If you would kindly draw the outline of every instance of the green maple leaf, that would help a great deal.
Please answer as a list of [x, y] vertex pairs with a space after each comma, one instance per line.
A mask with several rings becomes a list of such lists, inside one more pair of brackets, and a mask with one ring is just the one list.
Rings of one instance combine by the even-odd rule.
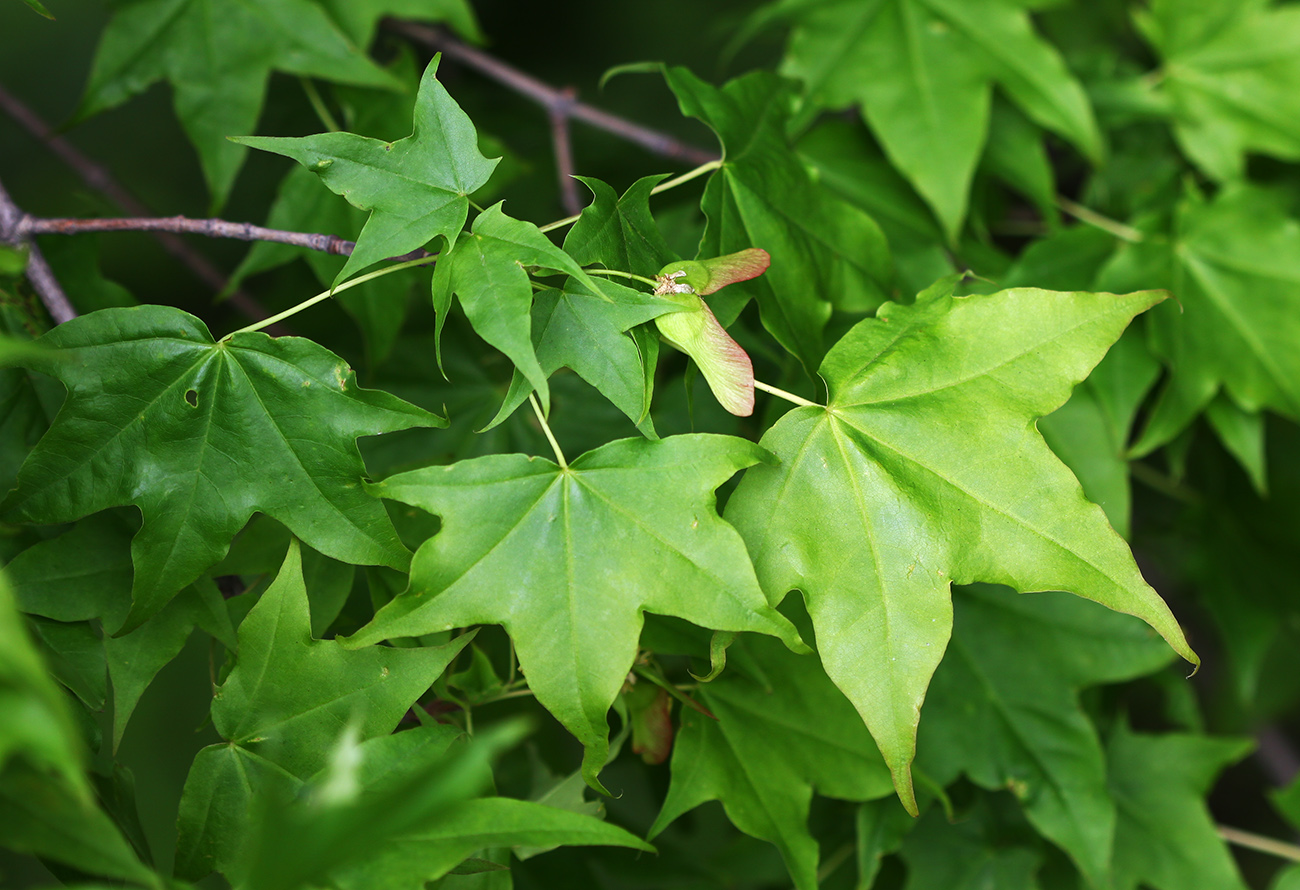
[[[366, 214], [320, 188], [318, 177], [306, 168], [294, 167], [281, 183], [265, 224], [271, 228], [289, 231], [325, 233], [353, 239], [364, 225]], [[411, 276], [393, 274], [381, 276], [335, 295], [335, 299], [357, 322], [366, 338], [367, 358], [373, 363], [382, 363], [392, 350], [407, 313], [408, 296], [413, 289]], [[237, 287], [245, 278], [302, 258], [323, 285], [329, 286], [346, 262], [346, 258], [275, 242], [259, 241], [253, 246], [227, 282], [227, 291]]]
[[514, 847], [520, 845], [596, 844], [625, 846], [651, 852], [654, 848], [622, 829], [592, 817], [533, 802], [496, 797], [474, 798], [492, 783], [489, 759], [520, 736], [519, 725], [506, 724], [459, 745], [460, 729], [442, 725], [425, 726], [360, 742], [346, 729], [334, 746], [329, 764], [287, 803], [266, 807], [250, 830], [246, 870], [239, 883], [258, 890], [292, 890], [309, 884], [373, 890], [411, 890], [439, 878], [485, 847]]
[[685, 435], [658, 441], [623, 439], [589, 452], [563, 468], [550, 461], [518, 455], [497, 455], [404, 473], [371, 487], [376, 494], [417, 506], [442, 517], [443, 529], [419, 549], [412, 565], [411, 589], [380, 610], [373, 622], [346, 641], [353, 645], [483, 623], [503, 624], [514, 642], [520, 664], [537, 699], [585, 745], [584, 776], [594, 788], [608, 752], [607, 713], [633, 664], [644, 611], [672, 615], [715, 629], [770, 633], [793, 647], [802, 646], [792, 626], [766, 603], [740, 538], [715, 512], [713, 491], [732, 474], [765, 458], [763, 450], [744, 440], [712, 435]]
[[1102, 507], [1113, 527], [1125, 538], [1129, 538], [1131, 521], [1128, 449], [1132, 430], [1139, 408], [1160, 374], [1160, 365], [1150, 354], [1142, 340], [1140, 331], [1130, 328], [1060, 409], [1040, 420], [1038, 426], [1046, 442], [1078, 478], [1088, 499]]
[[755, 281], [733, 286], [709, 302], [723, 326], [731, 324], [750, 297], [757, 298], [762, 322], [769, 332], [811, 370], [823, 355], [822, 331], [831, 313], [832, 303], [878, 305], [884, 297], [882, 285], [891, 275], [887, 243], [877, 224], [865, 213], [821, 188], [788, 145], [785, 130], [793, 98], [790, 86], [771, 73], [759, 72], [736, 79], [719, 89], [701, 81], [684, 68], [666, 69], [665, 77], [684, 114], [703, 120], [717, 135], [725, 150], [721, 168], [711, 176], [700, 205], [708, 218], [699, 256], [715, 257], [757, 247], [771, 254], [771, 270]]
[[215, 207], [223, 205], [247, 152], [225, 138], [247, 132], [256, 125], [272, 70], [348, 83], [392, 89], [400, 87], [337, 29], [319, 6], [307, 0], [135, 0], [119, 7], [103, 34], [77, 116], [78, 120], [115, 106], [164, 77], [173, 84], [176, 114], [197, 150]]
[[445, 421], [388, 394], [359, 388], [350, 369], [336, 356], [311, 341], [250, 333], [217, 344], [199, 319], [169, 306], [103, 310], [61, 325], [39, 341], [50, 347], [23, 362], [62, 381], [69, 394], [54, 424], [23, 465], [16, 487], [0, 506], [13, 520], [48, 523], [71, 521], [111, 507], [136, 505], [145, 521], [132, 543], [133, 603], [122, 629], [137, 627], [224, 555], [232, 538], [257, 511], [277, 518], [318, 551], [347, 562], [405, 568], [409, 558], [381, 504], [360, 487], [365, 470], [354, 441], [357, 437], [420, 426], [445, 426]]
[[336, 284], [373, 263], [421, 248], [439, 235], [453, 243], [468, 217], [468, 195], [486, 183], [497, 163], [479, 153], [477, 135], [472, 122], [435, 78], [440, 56], [435, 56], [423, 74], [414, 109], [412, 135], [392, 143], [340, 131], [305, 137], [239, 137], [234, 142], [289, 157], [318, 174], [328, 188], [371, 215], [358, 236], [353, 252], [334, 280]]
[[1222, 391], [1243, 411], [1251, 414], [1266, 408], [1300, 419], [1300, 228], [1299, 221], [1285, 214], [1276, 197], [1256, 188], [1233, 188], [1206, 202], [1190, 194], [1179, 208], [1170, 236], [1124, 245], [1101, 275], [1101, 287], [1122, 287], [1133, 280], [1169, 288], [1179, 302], [1155, 310], [1149, 319], [1151, 349], [1169, 365], [1172, 373], [1133, 452], [1140, 456], [1171, 440]]
[[880, 747], [905, 806], [916, 811], [910, 773], [921, 701], [949, 638], [952, 620], [950, 584], [980, 580], [1006, 584], [1020, 591], [1064, 589], [1145, 619], [1188, 660], [1196, 660], [1168, 608], [1143, 580], [1127, 547], [1034, 430], [1033, 421], [1060, 406], [1136, 314], [1165, 298], [1154, 291], [1122, 296], [1023, 289], [953, 299], [951, 278], [920, 295], [913, 306], [884, 305], [876, 317], [857, 324], [830, 352], [819, 370], [830, 390], [828, 408], [801, 407], [785, 415], [761, 440], [782, 462], [749, 470], [727, 506], [727, 517], [745, 538], [764, 588], [774, 600], [794, 588], [803, 590], [826, 671], [857, 708]]
[[[532, 335], [539, 365], [548, 377], [561, 367], [569, 367], [603, 394], [651, 438], [656, 437], [649, 411], [659, 340], [651, 333], [630, 330], [665, 313], [678, 312], [682, 307], [673, 300], [607, 282], [601, 286], [613, 303], [584, 291], [575, 281], [562, 290], [548, 289], [535, 294], [532, 311]], [[501, 423], [525, 401], [532, 388], [521, 372], [516, 369], [503, 404], [487, 430]]]
[[747, 637], [731, 648], [727, 670], [717, 679], [700, 687], [696, 695], [717, 719], [683, 708], [680, 729], [673, 751], [672, 781], [662, 809], [648, 835], [653, 838], [678, 816], [709, 800], [720, 799], [732, 823], [743, 832], [776, 845], [799, 888], [817, 887], [818, 846], [807, 826], [813, 791], [840, 799], [867, 800], [890, 794], [890, 776], [860, 718], [843, 694], [833, 685], [814, 657], [794, 655], [773, 641]]
[[821, 0], [784, 0], [768, 13], [794, 23], [782, 68], [783, 73], [802, 79], [813, 102], [828, 109], [857, 105], [896, 168], [902, 172], [936, 212], [950, 241], [956, 240], [966, 213], [970, 183], [988, 136], [993, 87], [997, 85], [1028, 118], [1067, 139], [1093, 161], [1100, 159], [1103, 144], [1086, 95], [1054, 47], [1034, 33], [1027, 11], [999, 0]]
[[[108, 628], [120, 627], [130, 608], [132, 583], [131, 540], [139, 528], [119, 511], [109, 511], [84, 518], [65, 534], [27, 548], [4, 568], [24, 612], [65, 624], [97, 619]], [[183, 590], [162, 609], [129, 634], [103, 637], [86, 627], [96, 658], [92, 670], [102, 678], [106, 672], [113, 691], [113, 724], [112, 745], [115, 752], [137, 703], [158, 672], [177, 656], [197, 625], [234, 651], [235, 633], [222, 597], [210, 579], [203, 578]], [[96, 707], [103, 707], [102, 696]]]
[[1037, 874], [1042, 858], [1038, 850], [1009, 841], [998, 814], [989, 801], [980, 798], [971, 810], [952, 820], [938, 807], [925, 814], [902, 842], [900, 856], [907, 867], [907, 890], [1040, 890]]
[[629, 272], [648, 277], [674, 258], [674, 254], [656, 225], [648, 205], [652, 189], [668, 176], [662, 174], [640, 178], [619, 197], [608, 184], [598, 179], [586, 177], [576, 177], [593, 192], [593, 199], [567, 234], [564, 241], [564, 249], [581, 265], [601, 264], [607, 268]]
[[448, 873], [477, 851], [494, 847], [552, 847], [560, 845], [589, 845], [620, 846], [654, 853], [654, 848], [626, 830], [588, 815], [570, 812], [535, 802], [498, 797], [491, 797], [464, 802], [450, 809], [428, 827], [395, 838], [390, 848], [372, 856], [359, 866], [340, 873], [335, 879], [342, 890], [409, 890]]
[[1174, 734], [1160, 736], [1137, 734], [1120, 724], [1112, 734], [1107, 751], [1110, 790], [1120, 815], [1116, 827], [1114, 866], [1116, 890], [1132, 890], [1140, 885], [1166, 890], [1194, 887], [1210, 890], [1244, 890], [1246, 886], [1229, 851], [1219, 836], [1204, 800], [1220, 770], [1244, 757], [1253, 747], [1251, 740]]
[[316, 0], [357, 46], [366, 47], [371, 44], [380, 20], [386, 16], [426, 22], [442, 22], [451, 26], [461, 37], [480, 44], [485, 40], [469, 3], [465, 0]]
[[1134, 13], [1141, 30], [1163, 60], [1155, 93], [1172, 106], [1174, 134], [1181, 148], [1207, 175], [1220, 180], [1240, 179], [1244, 174], [1246, 152], [1256, 151], [1293, 161], [1300, 156], [1300, 57], [1280, 49], [1300, 38], [1300, 11], [1270, 3], [1228, 4], [1201, 4], [1175, 0], [1162, 0]]
[[325, 765], [341, 727], [351, 725], [360, 740], [389, 734], [416, 699], [430, 687], [472, 636], [468, 634], [441, 646], [406, 649], [371, 646], [352, 652], [334, 640], [312, 640], [308, 597], [303, 580], [300, 550], [295, 540], [276, 579], [240, 624], [238, 662], [214, 697], [211, 713], [213, 726], [228, 743], [209, 746], [198, 753], [183, 791], [179, 824], [178, 870], [195, 880], [215, 868], [224, 871], [232, 865], [254, 800], [260, 795], [291, 793]]
[[1106, 768], [1101, 741], [1077, 698], [1084, 686], [1122, 681], [1146, 674], [1168, 663], [1173, 654], [1147, 627], [1130, 618], [1058, 592], [1027, 597], [992, 588], [970, 587], [954, 597], [954, 630], [951, 642], [928, 690], [918, 749], [918, 763], [925, 774], [940, 785], [949, 785], [962, 771], [987, 790], [1012, 789], [1033, 827], [1068, 853], [1093, 887], [1108, 888], [1117, 811], [1106, 784]]
[[483, 339], [506, 354], [539, 395], [544, 406], [549, 410], [548, 373], [540, 366], [532, 338], [531, 304], [534, 298], [533, 286], [523, 266], [536, 266], [569, 274], [579, 281], [589, 293], [600, 295], [606, 302], [613, 299], [614, 288], [589, 276], [569, 254], [554, 245], [535, 225], [505, 215], [499, 202], [477, 216], [471, 230], [437, 264], [432, 284], [433, 302], [437, 313], [438, 359], [441, 366], [441, 331], [447, 317], [453, 292], [458, 298], [472, 326]]

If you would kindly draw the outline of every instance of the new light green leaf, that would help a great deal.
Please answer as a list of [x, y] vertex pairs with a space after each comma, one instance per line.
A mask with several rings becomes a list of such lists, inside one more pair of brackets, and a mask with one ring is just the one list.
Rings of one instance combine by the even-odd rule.
[[1175, 734], [1157, 736], [1134, 733], [1121, 723], [1111, 737], [1107, 751], [1110, 790], [1118, 810], [1114, 856], [1115, 890], [1133, 890], [1140, 885], [1165, 890], [1195, 887], [1207, 890], [1245, 890], [1246, 886], [1225, 843], [1219, 837], [1204, 799], [1220, 770], [1244, 757], [1253, 748], [1251, 740]]
[[798, 888], [817, 888], [818, 845], [807, 825], [813, 792], [848, 800], [868, 800], [890, 794], [890, 775], [854, 707], [831, 682], [815, 657], [795, 655], [770, 639], [748, 637], [733, 644], [727, 669], [716, 680], [700, 686], [695, 694], [717, 719], [684, 708], [672, 758], [672, 780], [664, 805], [649, 833], [652, 839], [680, 815], [709, 800], [720, 800], [734, 826], [778, 847]]
[[731, 324], [749, 298], [757, 299], [763, 324], [781, 344], [812, 370], [823, 356], [822, 332], [834, 305], [876, 307], [885, 297], [884, 285], [892, 275], [886, 238], [870, 216], [820, 187], [789, 146], [785, 131], [794, 98], [789, 84], [768, 72], [758, 72], [735, 79], [719, 89], [702, 81], [683, 68], [669, 68], [664, 74], [684, 114], [700, 119], [715, 132], [723, 146], [722, 166], [710, 178], [700, 206], [708, 218], [699, 256], [714, 257], [758, 247], [771, 254], [771, 268], [759, 279], [730, 287], [709, 302], [723, 326]]
[[607, 713], [633, 663], [645, 611], [676, 616], [708, 628], [769, 633], [793, 647], [802, 646], [793, 627], [766, 603], [739, 535], [717, 516], [713, 491], [734, 473], [766, 458], [763, 450], [745, 440], [713, 435], [682, 435], [659, 441], [621, 439], [583, 455], [563, 469], [550, 461], [519, 455], [497, 455], [399, 474], [371, 487], [376, 494], [416, 506], [442, 517], [442, 530], [419, 549], [412, 565], [411, 588], [379, 611], [372, 623], [347, 640], [349, 647], [482, 623], [503, 624], [512, 640], [533, 694], [585, 745], [584, 776], [594, 788], [608, 752]]
[[1206, 174], [1221, 181], [1243, 178], [1247, 152], [1258, 152], [1293, 161], [1300, 158], [1300, 9], [1271, 3], [1201, 3], [1184, 0], [1159, 0], [1137, 16], [1140, 30], [1163, 60], [1156, 83], [1158, 94], [1172, 104], [1174, 135], [1186, 155]]
[[652, 190], [668, 175], [661, 174], [640, 178], [620, 196], [606, 183], [592, 177], [575, 177], [591, 190], [594, 197], [565, 237], [563, 249], [582, 265], [602, 264], [606, 268], [652, 277], [666, 263], [674, 259], [674, 255], [654, 220], [648, 205]]
[[819, 371], [830, 389], [829, 407], [797, 407], [771, 428], [761, 441], [781, 462], [748, 471], [727, 506], [727, 517], [745, 538], [763, 587], [773, 601], [798, 587], [808, 604], [825, 670], [856, 707], [879, 745], [905, 806], [916, 812], [910, 774], [921, 701], [949, 638], [952, 621], [950, 584], [985, 580], [1022, 590], [1067, 590], [1145, 619], [1184, 657], [1197, 661], [1167, 607], [1142, 578], [1128, 549], [1034, 429], [1034, 420], [1059, 407], [1135, 315], [1165, 298], [1160, 292], [1114, 295], [1020, 289], [954, 299], [950, 280], [937, 284], [909, 306], [890, 304], [849, 331], [828, 354]]
[[1123, 288], [1140, 279], [1144, 286], [1167, 287], [1178, 300], [1151, 313], [1151, 349], [1170, 366], [1170, 378], [1133, 452], [1140, 456], [1173, 439], [1222, 389], [1248, 414], [1268, 408], [1291, 418], [1300, 418], [1300, 222], [1285, 212], [1276, 196], [1258, 188], [1228, 188], [1208, 203], [1190, 194], [1179, 208], [1169, 236], [1125, 245], [1102, 273], [1101, 286]]
[[391, 143], [344, 132], [325, 133], [307, 137], [239, 137], [234, 142], [289, 157], [318, 174], [324, 185], [370, 215], [358, 236], [354, 250], [335, 279], [335, 285], [375, 262], [419, 249], [440, 235], [453, 243], [468, 217], [468, 195], [487, 182], [498, 161], [485, 158], [479, 151], [476, 131], [471, 121], [436, 79], [439, 56], [435, 56], [423, 74], [414, 108], [412, 135]]
[[432, 285], [433, 303], [438, 316], [438, 357], [441, 364], [440, 335], [454, 293], [458, 298], [472, 326], [483, 339], [507, 355], [540, 396], [544, 406], [549, 409], [548, 375], [540, 366], [532, 339], [531, 328], [532, 283], [522, 266], [535, 266], [572, 275], [591, 293], [611, 301], [612, 287], [589, 276], [569, 254], [554, 245], [535, 225], [504, 215], [501, 202], [485, 210], [476, 218], [470, 233], [462, 237], [438, 263]]
[[966, 214], [971, 180], [988, 136], [993, 85], [997, 85], [1027, 117], [1071, 142], [1092, 161], [1100, 160], [1103, 144], [1087, 96], [1054, 47], [1037, 34], [1021, 5], [994, 0], [833, 0], [824, 2], [784, 1], [773, 12], [794, 23], [781, 71], [802, 80], [812, 103], [829, 110], [857, 105], [893, 163], [935, 210], [950, 241], [956, 241]]
[[1174, 654], [1141, 622], [1060, 592], [1020, 597], [1004, 589], [976, 586], [962, 589], [954, 598], [954, 636], [928, 690], [926, 718], [921, 725], [918, 754], [919, 768], [936, 783], [947, 786], [963, 772], [988, 791], [1011, 789], [1033, 827], [1067, 852], [1093, 888], [1110, 888], [1112, 847], [1116, 821], [1115, 805], [1108, 792], [1102, 743], [1078, 700], [1081, 687], [1132, 679], [1162, 667]]
[[1102, 507], [1113, 527], [1125, 538], [1129, 539], [1131, 524], [1131, 503], [1128, 452], [1131, 433], [1140, 407], [1159, 375], [1160, 365], [1150, 354], [1138, 329], [1131, 328], [1115, 344], [1086, 380], [1078, 386], [1065, 405], [1038, 421], [1039, 430], [1048, 444], [1077, 477], [1087, 498]]
[[134, 574], [131, 611], [122, 629], [134, 629], [224, 555], [231, 540], [255, 511], [272, 515], [318, 551], [349, 563], [405, 567], [409, 558], [384, 510], [360, 485], [365, 470], [354, 439], [417, 426], [445, 426], [445, 421], [388, 394], [359, 388], [344, 361], [309, 340], [248, 332], [217, 344], [199, 319], [169, 306], [102, 310], [58, 326], [39, 341], [49, 347], [23, 362], [62, 381], [69, 394], [53, 426], [28, 457], [14, 490], [0, 506], [10, 521], [64, 523], [112, 507], [136, 505], [144, 521], [132, 544]]
[[[561, 367], [571, 368], [628, 416], [647, 436], [654, 437], [654, 427], [649, 412], [658, 347], [657, 336], [635, 337], [629, 330], [663, 314], [681, 311], [682, 305], [664, 297], [606, 282], [601, 284], [606, 297], [596, 297], [572, 279], [564, 288], [538, 291], [533, 298], [531, 332], [538, 363], [548, 377]], [[485, 429], [490, 429], [508, 418], [534, 390], [522, 373], [516, 368], [501, 408]]]
[[120, 5], [103, 33], [77, 115], [80, 120], [118, 105], [162, 78], [172, 83], [176, 114], [197, 151], [216, 207], [225, 203], [246, 153], [244, 149], [227, 141], [227, 137], [246, 133], [256, 125], [265, 97], [267, 82], [273, 70], [334, 81], [390, 89], [400, 86], [367, 58], [362, 49], [350, 42], [318, 6], [308, 0], [137, 0]]

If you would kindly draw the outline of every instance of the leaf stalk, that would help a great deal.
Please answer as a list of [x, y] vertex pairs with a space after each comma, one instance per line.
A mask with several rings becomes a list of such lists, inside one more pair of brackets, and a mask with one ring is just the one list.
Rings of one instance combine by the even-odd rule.
[[754, 386], [757, 389], [783, 399], [801, 407], [824, 407], [817, 403], [805, 399], [781, 389], [767, 384], [755, 379]]
[[529, 400], [544, 433], [554, 452], [557, 462], [562, 469], [567, 470], [568, 465], [559, 445], [550, 428], [535, 395], [530, 393]]

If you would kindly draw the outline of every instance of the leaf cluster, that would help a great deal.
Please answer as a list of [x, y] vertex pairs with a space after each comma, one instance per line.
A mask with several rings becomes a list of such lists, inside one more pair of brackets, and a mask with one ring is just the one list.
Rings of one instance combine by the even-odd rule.
[[[1300, 829], [1300, 786], [1285, 772], [1300, 695], [1293, 554], [1300, 543], [1300, 167], [1300, 16], [1283, 1], [778, 0], [753, 7], [614, 83], [657, 92], [657, 124], [710, 141], [718, 159], [689, 170], [574, 135], [588, 206], [560, 221], [542, 125], [499, 110], [503, 93], [460, 73], [475, 51], [421, 56], [396, 19], [436, 24], [473, 45], [510, 28], [480, 25], [466, 0], [128, 0], [81, 24], [96, 42], [72, 130], [120, 114], [163, 81], [213, 210], [355, 242], [346, 259], [265, 241], [224, 266], [272, 316], [238, 327], [224, 304], [150, 298], [105, 279], [97, 254], [124, 242], [52, 235], [37, 242], [81, 316], [51, 326], [22, 250], [0, 254], [0, 555], [0, 880], [15, 886], [450, 889], [526, 886], [1114, 890], [1295, 886], [1299, 872], [1232, 855], [1224, 840]], [[0, 7], [0, 29], [60, 28], [86, 14], [28, 0]], [[1274, 789], [1239, 769], [1258, 732]], [[60, 201], [15, 190], [27, 213], [53, 215]], [[735, 76], [717, 77], [705, 52], [725, 43]], [[562, 107], [551, 111], [557, 153], [569, 151]]]

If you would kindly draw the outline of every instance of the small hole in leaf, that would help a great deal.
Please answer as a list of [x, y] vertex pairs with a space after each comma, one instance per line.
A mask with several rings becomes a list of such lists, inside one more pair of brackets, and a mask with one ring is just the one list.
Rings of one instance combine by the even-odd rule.
[[196, 390], [190, 389], [185, 394], [185, 399], [191, 407], [198, 407], [198, 394]]

